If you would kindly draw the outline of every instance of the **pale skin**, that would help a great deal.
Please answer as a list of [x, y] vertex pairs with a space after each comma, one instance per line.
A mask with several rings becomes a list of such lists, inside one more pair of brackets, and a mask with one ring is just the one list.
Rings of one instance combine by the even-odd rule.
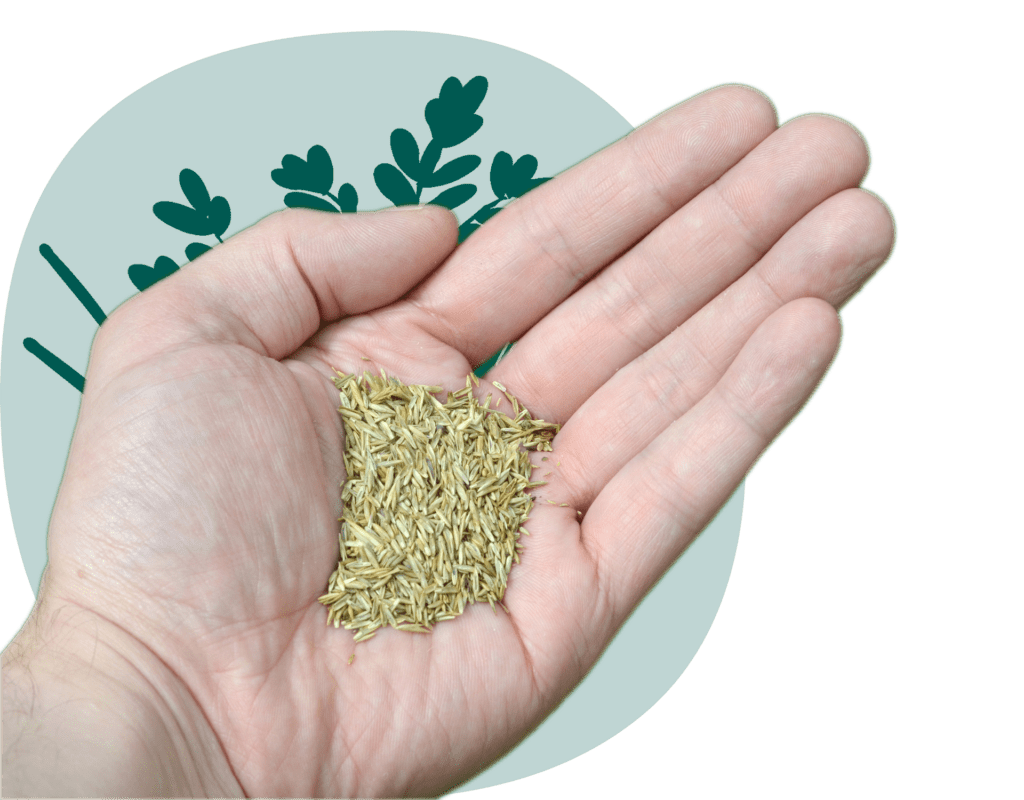
[[[580, 681], [636, 604], [728, 499], [756, 460], [812, 393], [838, 349], [840, 309], [887, 258], [893, 243], [893, 219], [881, 201], [859, 188], [869, 161], [861, 135], [837, 118], [807, 115], [779, 127], [770, 101], [750, 88], [727, 85], [682, 103], [512, 204], [456, 249], [457, 221], [440, 207], [340, 215], [298, 210], [274, 214], [118, 308], [100, 329], [92, 349], [78, 423], [49, 529], [49, 561], [37, 605], [3, 657], [3, 793], [16, 795], [423, 796], [452, 789], [516, 745]], [[540, 418], [564, 425], [539, 476], [555, 465], [527, 526], [522, 562], [511, 574], [503, 612], [479, 604], [424, 635], [385, 629], [365, 644], [326, 624], [327, 609], [317, 602], [337, 561], [344, 441], [332, 371], [384, 370], [406, 382], [461, 388], [472, 368], [512, 339], [519, 342], [480, 383], [481, 401], [499, 380]]]

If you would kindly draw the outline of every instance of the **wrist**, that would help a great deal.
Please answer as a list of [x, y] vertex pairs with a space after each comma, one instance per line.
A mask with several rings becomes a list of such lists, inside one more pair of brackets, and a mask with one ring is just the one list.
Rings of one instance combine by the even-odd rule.
[[23, 629], [3, 654], [3, 795], [45, 796], [222, 796], [242, 794], [215, 734], [189, 690], [153, 652], [115, 625], [86, 608], [44, 598], [40, 600]]

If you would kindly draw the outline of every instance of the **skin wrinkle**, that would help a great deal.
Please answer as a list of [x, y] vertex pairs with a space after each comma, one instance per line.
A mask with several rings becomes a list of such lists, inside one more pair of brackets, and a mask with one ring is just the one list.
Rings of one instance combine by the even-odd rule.
[[523, 635], [519, 627], [511, 613], [505, 613], [515, 634], [525, 661], [533, 692], [535, 697], [543, 697], [536, 673], [531, 647]]
[[[572, 509], [587, 511], [593, 500], [592, 493], [585, 491], [586, 482], [581, 473], [586, 470], [581, 470], [578, 465], [578, 459], [572, 454], [572, 450], [566, 446], [563, 455], [559, 456], [561, 463], [559, 470], [559, 478], [563, 488], [564, 496]], [[581, 541], [585, 540], [582, 524], [580, 526], [579, 537]], [[585, 544], [586, 551], [592, 554], [591, 545]]]
[[772, 244], [763, 245], [755, 239], [753, 226], [743, 218], [735, 204], [727, 197], [719, 180], [707, 189], [711, 192], [708, 196], [718, 201], [718, 205], [724, 212], [723, 216], [732, 222], [733, 231], [738, 231], [742, 245], [754, 256], [746, 261], [752, 263], [764, 255]]
[[[304, 290], [299, 297], [273, 296], [273, 303], [266, 303], [262, 314], [257, 314], [257, 319], [270, 316], [280, 325], [285, 320], [292, 321], [295, 330], [287, 339], [298, 338], [305, 339], [319, 328], [324, 310], [322, 300], [301, 265], [293, 248], [289, 220], [284, 216], [274, 220], [274, 224], [269, 230], [256, 233], [256, 229], [250, 229], [263, 254], [261, 261], [279, 274], [290, 271], [298, 277]], [[235, 314], [238, 324], [251, 336], [259, 341], [264, 355], [275, 360], [288, 356], [287, 352], [278, 353], [263, 340], [257, 331], [239, 315]], [[240, 290], [235, 296], [251, 296], [251, 292]], [[280, 279], [275, 283], [290, 285], [288, 281]], [[252, 272], [260, 272], [259, 265]], [[257, 279], [254, 275], [251, 280]]]
[[[723, 110], [717, 114], [707, 108], [695, 123], [686, 126], [687, 135], [681, 155], [658, 156], [643, 148], [645, 142], [661, 145], [650, 137], [638, 135], [648, 126], [664, 124], [667, 111], [642, 125], [625, 138], [632, 141], [632, 150], [637, 156], [639, 163], [646, 165], [643, 184], [651, 189], [668, 210], [665, 217], [691, 200], [715, 181], [704, 178], [687, 186], [687, 190], [669, 198], [662, 186], [672, 186], [680, 181], [674, 177], [681, 161], [697, 161], [699, 173], [702, 177], [708, 169], [707, 165], [716, 161], [714, 157], [728, 151], [743, 150], [742, 155], [733, 159], [726, 167], [714, 170], [725, 173], [739, 162], [753, 147], [748, 145], [751, 139], [761, 142], [778, 128], [774, 107], [766, 97], [748, 87], [728, 86], [723, 89], [737, 90], [744, 95], [743, 102], [734, 101], [731, 105], [723, 104]], [[718, 134], [733, 129], [728, 125], [715, 123], [730, 122], [742, 112], [750, 112], [750, 106], [755, 104], [762, 113], [767, 110], [771, 119], [766, 126], [761, 119], [750, 123], [749, 130], [737, 132], [736, 141], [730, 141], [727, 146], [718, 138], [710, 141], [706, 134], [713, 130]], [[682, 138], [676, 134], [666, 140], [670, 146]], [[659, 169], [661, 162], [669, 166]]]
[[[332, 358], [328, 349], [313, 337], [304, 344], [302, 350], [302, 358], [313, 358], [323, 369], [316, 371], [318, 377], [324, 377], [332, 372], [333, 368], [331, 364]], [[295, 358], [288, 360], [289, 367], [300, 362], [306, 366], [312, 366], [299, 358], [297, 353]], [[329, 379], [323, 383], [325, 387], [332, 395], [337, 394]]]
[[[160, 300], [168, 305], [167, 320], [185, 323], [183, 327], [192, 334], [182, 343], [192, 345], [240, 345], [264, 357], [270, 357], [270, 353], [259, 336], [254, 333], [233, 307], [224, 307], [212, 312], [202, 301], [216, 290], [216, 286], [204, 287], [203, 291], [186, 293], [179, 287], [181, 282], [171, 283], [176, 274], [152, 288], [148, 292], [160, 291]], [[131, 307], [134, 316], [138, 316], [138, 304]], [[168, 354], [166, 347], [161, 347], [160, 355]], [[185, 293], [183, 301], [178, 299]], [[124, 307], [129, 307], [130, 300]]]
[[[151, 408], [141, 409], [136, 415], [117, 421], [118, 428], [131, 431], [133, 423], [147, 423], [148, 418], [159, 417], [161, 412], [175, 409], [183, 403], [185, 398], [181, 397], [169, 397], [163, 405]], [[153, 438], [135, 441], [136, 436], [132, 436], [128, 447], [122, 448], [118, 451], [118, 456], [129, 456], [139, 450], [147, 450], [153, 447]], [[187, 399], [220, 396], [220, 392], [215, 389], [197, 392], [194, 388]], [[153, 384], [154, 388], [159, 388], [162, 383]], [[165, 382], [176, 382], [176, 379], [172, 378]]]
[[410, 324], [420, 329], [427, 336], [449, 344], [461, 353], [468, 355], [470, 351], [466, 342], [462, 341], [459, 333], [451, 321], [434, 309], [429, 302], [423, 302], [421, 292], [418, 290], [401, 301], [420, 315], [424, 315], [433, 320], [436, 325], [444, 331], [445, 336], [438, 336], [430, 330], [432, 326], [421, 324], [414, 319], [410, 319]]
[[[735, 357], [737, 351], [732, 351], [718, 364], [702, 342], [698, 341], [692, 326], [688, 327], [684, 325], [678, 336], [680, 346], [672, 348], [665, 359], [656, 358], [652, 353], [645, 354], [645, 361], [652, 362], [649, 367], [668, 377], [671, 388], [669, 394], [672, 399], [671, 406], [675, 413], [674, 417], [680, 416], [698, 403], [707, 390], [702, 386], [690, 388], [687, 378], [693, 374], [717, 376], [724, 372]], [[683, 393], [683, 402], [676, 399], [678, 393]], [[694, 368], [694, 360], [698, 364]]]
[[[546, 454], [550, 461], [542, 463], [534, 469], [539, 470], [552, 471], [552, 476], [540, 479], [549, 481], [549, 485], [543, 488], [550, 491], [554, 483], [553, 479], [557, 476], [561, 494], [573, 509], [586, 509], [586, 504], [581, 502], [582, 496], [579, 492], [579, 487], [583, 482], [578, 464], [572, 449], [564, 445], [559, 448], [558, 444], [561, 431], [553, 442], [553, 452]], [[556, 470], [547, 465], [552, 463], [561, 464]]]
[[298, 758], [302, 757], [304, 748], [300, 744], [301, 732], [298, 727], [293, 725], [290, 729], [288, 737], [282, 748], [281, 746], [274, 749], [279, 753], [279, 770], [285, 769], [287, 764], [292, 760], [291, 756], [298, 751]]
[[[672, 483], [664, 483], [664, 491], [656, 491], [657, 503], [669, 509], [670, 514], [666, 515], [676, 520], [683, 520], [682, 529], [688, 533], [696, 529], [700, 513], [698, 506], [694, 504], [692, 495], [686, 495], [670, 489], [674, 486], [684, 485], [680, 478], [685, 476], [684, 468], [690, 465], [686, 458], [679, 458], [667, 468], [671, 471]], [[643, 451], [642, 456], [642, 461], [645, 474], [651, 479], [655, 478], [658, 474], [655, 460], [648, 451]]]
[[[557, 283], [554, 292], [557, 297], [567, 297], [594, 277], [601, 267], [593, 265], [597, 260], [593, 251], [607, 250], [607, 246], [597, 247], [612, 237], [608, 230], [584, 228], [576, 240], [593, 242], [589, 247], [572, 247], [569, 238], [549, 208], [542, 209], [548, 218], [538, 218], [542, 211], [541, 204], [517, 201], [513, 206], [526, 231], [525, 237], [528, 243], [539, 247], [546, 260], [556, 266], [560, 274], [567, 282], [552, 281], [548, 271], [549, 283]], [[583, 224], [594, 218], [600, 218], [604, 209], [609, 206], [621, 205], [614, 202], [620, 196], [631, 192], [634, 183], [627, 181], [618, 181], [605, 177], [587, 187], [590, 194], [584, 198], [573, 198], [569, 206], [584, 206], [592, 211]], [[631, 242], [603, 255], [601, 261], [609, 261], [635, 244], [637, 237]], [[536, 254], [530, 258], [523, 272], [539, 272]], [[558, 247], [544, 240], [553, 235]], [[560, 252], [569, 252], [569, 259], [558, 256]], [[638, 202], [643, 196], [633, 191]], [[513, 339], [528, 329], [522, 328]]]
[[[429, 728], [429, 723], [422, 711], [423, 706], [431, 702], [428, 692], [423, 692], [416, 713], [405, 705], [399, 703], [398, 708], [404, 715], [413, 728], [417, 729], [420, 733], [419, 739], [427, 744], [428, 748], [432, 747], [436, 748], [436, 744]], [[442, 726], [441, 731], [446, 744], [440, 748], [442, 752], [450, 752], [453, 748], [453, 742], [446, 726]], [[408, 765], [404, 765], [406, 768], [408, 772]]]
[[[388, 728], [383, 717], [379, 715], [380, 711], [394, 708], [396, 704], [396, 694], [385, 669], [379, 673], [378, 681], [383, 688], [382, 696], [378, 703], [373, 716], [363, 724], [359, 726], [359, 733], [350, 746], [349, 753], [352, 757], [352, 763], [356, 770], [356, 781], [353, 787], [352, 796], [361, 796], [369, 794], [361, 788], [368, 783], [372, 786], [372, 779], [365, 781], [362, 771], [357, 767], [364, 759], [355, 760], [356, 749], [360, 744], [375, 728], [382, 729], [374, 733], [372, 745], [364, 745], [364, 749], [369, 749], [370, 753], [381, 750], [382, 741], [387, 738]], [[373, 759], [365, 759], [368, 763]]]
[[[595, 589], [594, 602], [588, 605], [584, 617], [572, 620], [572, 631], [559, 642], [566, 647], [574, 670], [572, 681], [573, 685], [584, 678], [591, 665], [587, 663], [591, 656], [597, 657], [587, 645], [585, 631], [594, 625], [594, 620], [600, 620], [599, 627], [607, 627], [607, 620], [604, 615], [607, 604], [603, 599], [603, 591], [601, 575], [598, 571], [598, 562], [590, 548], [591, 542], [583, 534], [582, 525], [575, 521], [575, 513], [573, 509], [573, 518], [559, 523], [569, 529], [575, 528], [578, 535], [574, 537], [574, 544], [587, 569], [587, 585]], [[539, 696], [542, 702], [556, 700], [561, 693], [559, 684], [541, 688]], [[565, 590], [564, 585], [558, 584], [561, 590]], [[566, 682], [563, 675], [559, 683]], [[560, 535], [553, 531], [553, 535]]]
[[[648, 309], [646, 323], [650, 331], [649, 343], [661, 341], [670, 330], [679, 325], [665, 319], [680, 315], [680, 307], [685, 301], [680, 301], [680, 297], [685, 297], [687, 291], [680, 279], [681, 260], [677, 253], [668, 258], [653, 254], [645, 259], [641, 268], [645, 278], [641, 285], [655, 287], [647, 291], [663, 303], [667, 300], [667, 307], [654, 311], [659, 305], [652, 301], [648, 301], [644, 304], [639, 293], [637, 294], [638, 306]], [[648, 344], [640, 353], [644, 352], [652, 345]]]
[[[91, 396], [106, 389], [111, 385], [121, 381], [135, 369], [149, 366], [145, 361], [132, 361], [115, 370], [112, 374], [104, 376], [102, 372], [107, 367], [104, 363], [102, 367], [96, 366], [101, 370], [100, 375], [94, 375], [93, 362], [100, 364], [99, 354], [103, 352], [103, 347], [94, 344], [93, 353], [90, 359], [90, 368], [87, 373], [87, 385]], [[165, 351], [165, 355], [173, 357], [185, 353], [193, 351], [198, 343], [190, 340], [178, 343]], [[119, 395], [116, 400], [108, 405], [112, 408], [116, 408], [125, 404], [126, 400]], [[152, 387], [144, 385], [139, 387], [135, 393], [128, 395], [128, 399], [147, 391]], [[110, 324], [110, 317], [99, 330]]]
[[[596, 265], [583, 273], [583, 283], [597, 276], [604, 269], [642, 241], [643, 235], [630, 231], [629, 219], [615, 212], [615, 208], [630, 208], [646, 200], [650, 196], [621, 175], [626, 171], [620, 167], [617, 173], [609, 171], [596, 178], [590, 188], [594, 197], [579, 202], [588, 209], [591, 227], [584, 229], [584, 238], [592, 243], [588, 249], [590, 262]], [[611, 217], [602, 228], [590, 220]], [[560, 215], [570, 216], [571, 208], [567, 205]], [[617, 245], [616, 238], [623, 239]], [[550, 310], [558, 306], [552, 303]]]
[[575, 636], [572, 637], [572, 645], [570, 649], [573, 668], [573, 684], [577, 684], [584, 679], [590, 668], [590, 649], [587, 645], [585, 627], [582, 621], [576, 620], [574, 626]]
[[[660, 207], [651, 215], [658, 219], [665, 219], [669, 217], [679, 208], [681, 204], [668, 196], [663, 186], [671, 186], [674, 182], [671, 175], [675, 170], [675, 160], [671, 160], [672, 167], [661, 168], [659, 161], [643, 150], [645, 138], [637, 135], [639, 128], [626, 136], [624, 141], [630, 145], [630, 151], [631, 161], [644, 171], [643, 179], [635, 182], [636, 185], [649, 187], [649, 195], [659, 202]], [[655, 180], [650, 179], [652, 174], [656, 176]]]
[[727, 408], [731, 415], [741, 422], [748, 431], [756, 437], [760, 445], [758, 449], [766, 447], [771, 442], [771, 437], [768, 431], [758, 424], [756, 417], [744, 404], [741, 398], [725, 382], [721, 381], [712, 390], [711, 395], [716, 398]]
[[[322, 425], [310, 414], [309, 419], [317, 436], [318, 446], [325, 466], [334, 460], [339, 474], [337, 476], [339, 485], [344, 479], [344, 466], [343, 459], [335, 455], [343, 452], [344, 440], [344, 431], [339, 417], [334, 419], [334, 427], [327, 427]], [[288, 366], [293, 372], [300, 387], [300, 391], [305, 392], [302, 386], [304, 382], [311, 381], [322, 386], [330, 406], [334, 407], [334, 398], [337, 393], [335, 387], [310, 365], [302, 362], [290, 361]], [[340, 517], [342, 512], [341, 496], [339, 492], [335, 504], [335, 517]], [[309, 386], [309, 390], [313, 392], [314, 386]]]
[[767, 291], [771, 298], [773, 307], [771, 311], [781, 309], [787, 302], [775, 288], [764, 272], [766, 271], [754, 268], [747, 273], [751, 276], [750, 280], [756, 281], [758, 285]]
[[[128, 637], [158, 662], [158, 663], [184, 691], [199, 714], [217, 745], [223, 761], [236, 783], [241, 784], [233, 770], [225, 749], [212, 723], [196, 695], [186, 681], [172, 669], [168, 663], [155, 651], [124, 627], [97, 610], [86, 608], [72, 599], [56, 595], [55, 600], [93, 615]], [[153, 696], [159, 698], [172, 718], [176, 716], [171, 709], [173, 704], [169, 703], [165, 692], [129, 659], [121, 655], [120, 659], [153, 690]], [[161, 720], [165, 726], [166, 722], [161, 713]]]
[[[667, 424], [671, 424], [683, 413], [682, 409], [692, 407], [700, 398], [691, 393], [684, 376], [675, 372], [667, 366], [658, 364], [652, 371], [641, 370], [642, 391], [659, 399], [655, 413], [662, 413], [662, 417]], [[683, 403], [679, 403], [675, 398], [678, 392], [683, 395]], [[698, 352], [702, 362], [707, 363], [705, 357]]]
[[[619, 334], [631, 344], [635, 352], [644, 353], [646, 341], [657, 342], [663, 338], [664, 333], [655, 322], [661, 315], [656, 314], [651, 301], [644, 299], [644, 292], [637, 289], [628, 272], [618, 276], [618, 280], [609, 280], [606, 285], [598, 289], [599, 295], [603, 295], [605, 312], [607, 319]], [[655, 295], [659, 300], [673, 295], [675, 287], [662, 287], [663, 291]], [[637, 269], [644, 269], [644, 261], [641, 255]], [[645, 330], [645, 335], [635, 329], [642, 325]]]
[[[524, 212], [528, 217], [527, 228], [532, 230], [543, 229], [546, 221], [548, 237], [555, 239], [551, 244], [547, 238], [535, 238], [534, 244], [543, 258], [556, 268], [554, 274], [549, 270], [544, 270], [550, 282], [556, 284], [560, 290], [557, 296], [571, 294], [579, 285], [585, 281], [588, 270], [585, 263], [572, 247], [557, 214], [543, 222], [537, 218], [537, 211], [531, 206], [524, 206]], [[535, 320], [531, 319], [526, 324], [525, 329], [529, 328]], [[519, 333], [525, 328], [521, 324]]]
[[599, 538], [588, 535], [584, 521], [580, 520], [579, 524], [581, 545], [589, 557], [592, 565], [593, 573], [592, 582], [597, 591], [596, 600], [592, 607], [592, 618], [600, 620], [602, 629], [606, 630], [614, 624], [614, 620], [618, 618], [618, 611], [613, 595], [613, 582], [611, 578], [616, 573], [609, 567], [611, 563], [608, 558]]
[[[334, 688], [329, 695], [333, 703], [322, 699], [318, 706], [318, 711], [328, 718], [326, 724], [321, 727], [338, 735], [340, 742], [336, 743], [330, 737], [326, 737], [324, 744], [327, 755], [323, 760], [318, 773], [320, 780], [320, 785], [326, 788], [332, 784], [332, 780], [335, 785], [340, 784], [341, 770], [346, 761], [344, 753], [348, 753], [345, 732], [340, 720], [343, 715], [339, 710], [340, 700], [343, 696], [343, 689], [335, 673], [330, 668], [319, 671]], [[342, 753], [341, 758], [337, 757], [337, 751], [340, 744]], [[335, 764], [340, 766], [331, 766]]]
[[[325, 310], [323, 298], [315, 289], [312, 282], [306, 272], [302, 267], [294, 249], [290, 228], [285, 228], [285, 233], [281, 238], [286, 249], [287, 257], [287, 262], [290, 268], [295, 271], [305, 286], [309, 297], [313, 302], [316, 309], [316, 315], [308, 327], [314, 331], [319, 328], [321, 320], [339, 316], [333, 314], [328, 316]], [[330, 299], [334, 301], [334, 305], [340, 312], [340, 316], [347, 316], [337, 299], [332, 293]], [[303, 329], [308, 328], [303, 325]]]

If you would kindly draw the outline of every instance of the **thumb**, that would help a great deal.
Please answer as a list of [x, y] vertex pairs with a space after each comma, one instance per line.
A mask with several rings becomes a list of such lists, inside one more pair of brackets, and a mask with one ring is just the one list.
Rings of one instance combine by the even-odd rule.
[[100, 329], [95, 345], [109, 360], [123, 367], [184, 344], [239, 344], [277, 360], [292, 354], [325, 323], [384, 306], [398, 299], [438, 267], [457, 245], [458, 223], [453, 213], [439, 206], [407, 206], [376, 212], [334, 214], [304, 209], [292, 209], [271, 215], [240, 233], [118, 308]]

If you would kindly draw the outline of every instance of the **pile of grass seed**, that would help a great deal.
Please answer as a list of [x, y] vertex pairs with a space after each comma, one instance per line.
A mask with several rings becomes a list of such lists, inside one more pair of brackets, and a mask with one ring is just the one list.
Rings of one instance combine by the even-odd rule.
[[339, 374], [334, 383], [339, 388], [345, 433], [344, 461], [347, 475], [343, 488], [339, 563], [320, 602], [329, 607], [327, 622], [356, 631], [355, 642], [371, 638], [382, 626], [427, 633], [435, 622], [456, 618], [470, 603], [502, 601], [512, 564], [519, 562], [519, 536], [533, 503], [528, 490], [544, 483], [531, 481], [530, 450], [551, 451], [551, 441], [560, 426], [534, 419], [500, 383], [493, 384], [509, 398], [514, 418], [490, 408], [490, 394], [481, 406], [472, 393], [475, 377], [442, 404], [435, 396], [443, 387], [407, 385], [381, 372], [381, 376]]

